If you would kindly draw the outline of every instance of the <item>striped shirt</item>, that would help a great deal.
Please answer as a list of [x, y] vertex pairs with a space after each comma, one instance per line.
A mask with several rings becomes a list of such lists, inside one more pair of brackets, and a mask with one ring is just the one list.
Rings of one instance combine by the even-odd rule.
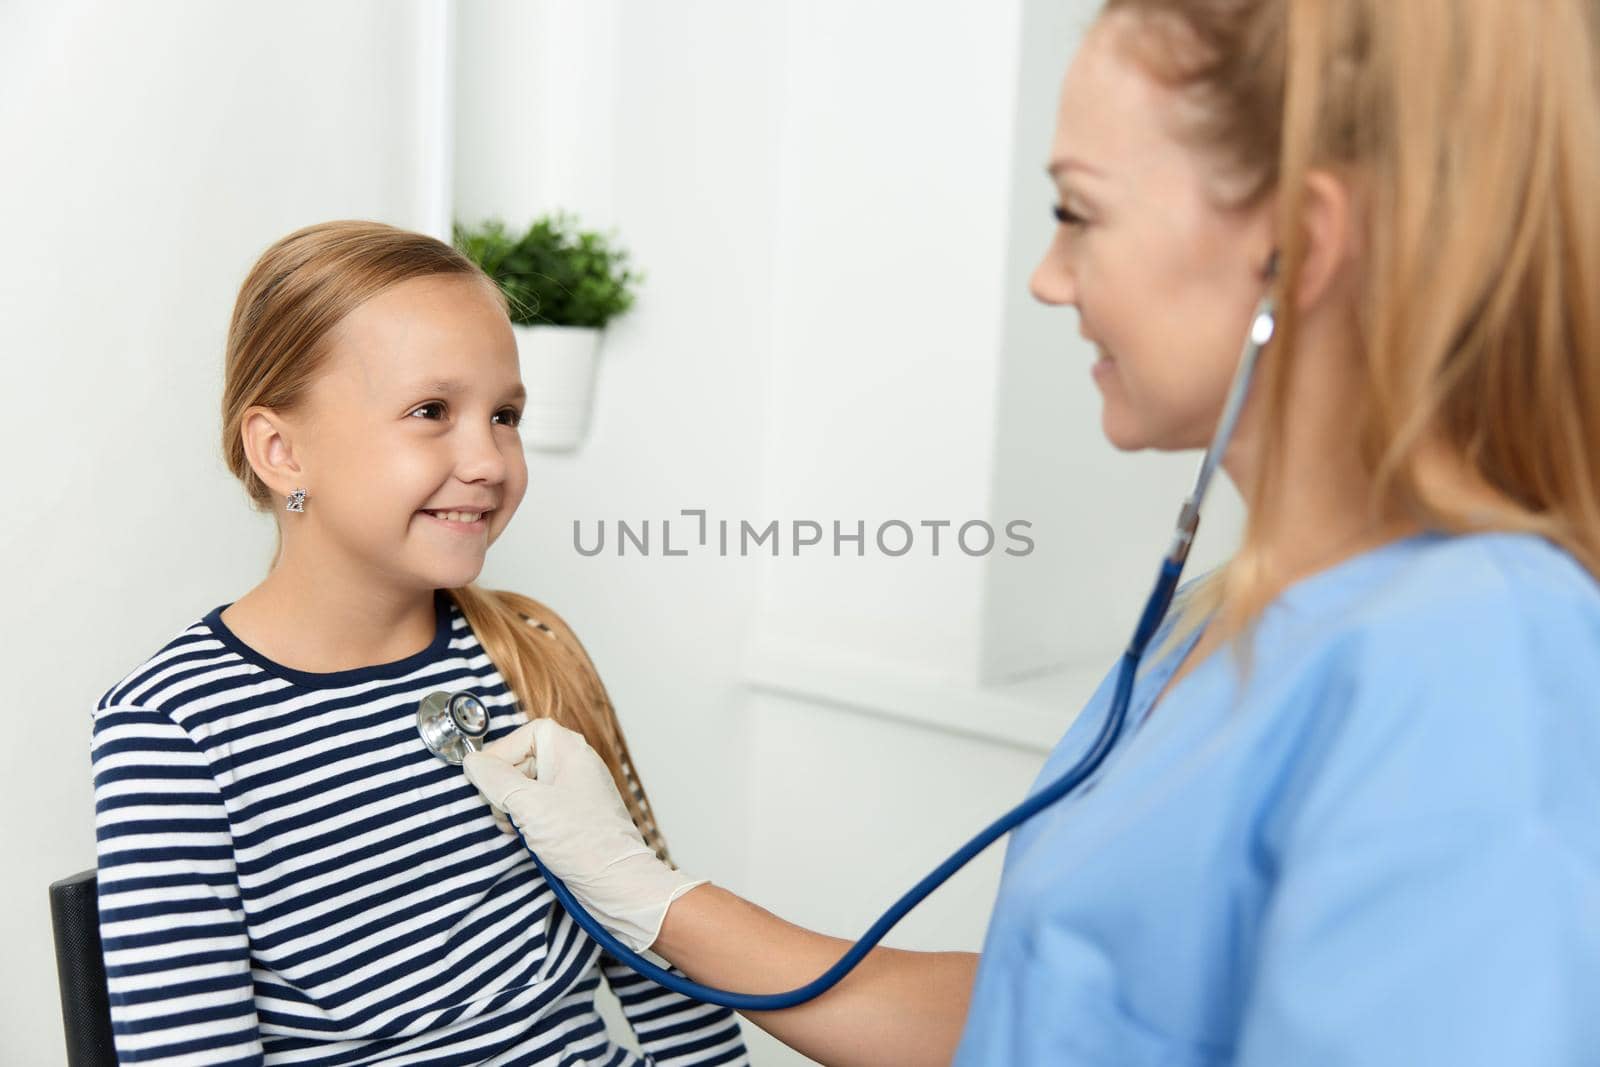
[[[94, 711], [92, 738], [100, 920], [118, 1061], [171, 1064], [744, 1064], [748, 1057], [733, 1012], [674, 994], [612, 959], [561, 909], [519, 838], [500, 832], [486, 803], [462, 773], [428, 752], [415, 729], [418, 702], [431, 692], [471, 689], [490, 711], [492, 739], [527, 719], [450, 594], [438, 590], [435, 637], [426, 649], [398, 661], [330, 673], [308, 673], [276, 664], [240, 641], [212, 610], [106, 691]], [[612, 1042], [594, 1001], [602, 977], [616, 995], [646, 1058]]]

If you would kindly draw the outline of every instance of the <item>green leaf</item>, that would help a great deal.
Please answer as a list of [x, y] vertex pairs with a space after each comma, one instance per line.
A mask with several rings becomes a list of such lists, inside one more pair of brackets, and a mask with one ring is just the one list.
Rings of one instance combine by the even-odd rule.
[[489, 219], [472, 228], [454, 223], [451, 242], [498, 283], [512, 308], [512, 321], [522, 325], [544, 324], [601, 327], [632, 307], [636, 290], [644, 275], [631, 269], [628, 252], [615, 243], [615, 235], [580, 229], [577, 219], [569, 212], [558, 211], [536, 218], [522, 235], [508, 233], [502, 220]]

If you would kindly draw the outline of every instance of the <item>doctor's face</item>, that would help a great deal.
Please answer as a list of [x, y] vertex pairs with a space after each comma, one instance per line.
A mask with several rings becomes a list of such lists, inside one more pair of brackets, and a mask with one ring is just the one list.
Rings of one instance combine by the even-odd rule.
[[1228, 173], [1184, 134], [1183, 120], [1195, 103], [1156, 81], [1135, 58], [1127, 43], [1145, 29], [1134, 15], [1120, 12], [1102, 16], [1087, 34], [1064, 79], [1050, 161], [1059, 207], [1066, 215], [1031, 280], [1031, 292], [1044, 303], [1073, 305], [1078, 311], [1081, 335], [1095, 347], [1094, 381], [1103, 396], [1102, 429], [1112, 444], [1122, 450], [1204, 448], [1213, 432], [1257, 301], [1267, 289], [1262, 273], [1273, 247], [1269, 196], [1249, 210], [1227, 207]]

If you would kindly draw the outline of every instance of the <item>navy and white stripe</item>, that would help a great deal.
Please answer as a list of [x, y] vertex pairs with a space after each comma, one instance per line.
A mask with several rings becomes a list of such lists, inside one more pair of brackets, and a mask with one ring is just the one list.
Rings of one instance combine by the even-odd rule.
[[[417, 704], [433, 690], [472, 689], [490, 710], [492, 738], [527, 719], [450, 596], [436, 592], [436, 635], [429, 647], [400, 661], [332, 673], [294, 672], [239, 642], [213, 609], [102, 695], [94, 714], [93, 747], [100, 919], [119, 1061], [170, 1064], [744, 1064], [748, 1057], [732, 1012], [673, 994], [609, 958], [559, 907], [520, 841], [497, 830], [488, 807], [462, 774], [426, 751], [414, 727]], [[593, 1001], [602, 977], [612, 987], [647, 1056], [644, 1060], [610, 1040]]]

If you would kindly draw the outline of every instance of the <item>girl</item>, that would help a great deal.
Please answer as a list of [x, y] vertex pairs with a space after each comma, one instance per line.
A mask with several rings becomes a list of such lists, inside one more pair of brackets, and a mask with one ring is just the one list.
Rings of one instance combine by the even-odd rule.
[[[832, 993], [755, 1021], [823, 1063], [1221, 1065], [1594, 1064], [1600, 1060], [1600, 442], [1600, 62], [1593, 0], [1109, 0], [1064, 78], [1051, 158], [1059, 227], [1031, 283], [1040, 301], [1076, 308], [1081, 332], [1097, 347], [1104, 433], [1119, 449], [1195, 449], [1209, 443], [1256, 303], [1271, 292], [1281, 314], [1223, 466], [1250, 511], [1244, 545], [1225, 567], [1189, 585], [1132, 692], [1127, 729], [1087, 787], [1013, 833], [982, 955], [876, 950]], [[615, 826], [615, 792], [583, 738], [554, 724], [532, 724], [466, 761], [468, 774], [606, 925], [628, 932], [616, 916], [665, 915], [650, 947], [703, 983], [757, 994], [793, 988], [819, 975], [845, 947], [640, 854], [612, 864], [575, 845]], [[1035, 793], [1079, 761], [1107, 716], [1116, 667], [1045, 764]], [[536, 737], [535, 781], [515, 769]]]
[[[269, 247], [244, 281], [230, 325], [223, 402], [223, 454], [255, 507], [274, 513], [280, 540], [264, 581], [186, 628], [103, 694], [94, 713], [93, 741], [100, 919], [117, 1055], [126, 1062], [353, 1064], [744, 1064], [747, 1056], [732, 1013], [675, 996], [610, 960], [557, 904], [521, 844], [504, 836], [462, 773], [427, 751], [416, 730], [418, 701], [434, 691], [471, 689], [489, 709], [491, 738], [542, 715], [583, 733], [613, 777], [633, 826], [664, 864], [669, 859], [603, 684], [574, 632], [538, 600], [471, 584], [522, 500], [528, 478], [517, 427], [524, 394], [504, 295], [474, 263], [440, 240], [377, 223], [347, 220], [305, 227]], [[603, 977], [617, 995], [646, 1055], [643, 1061], [609, 1040], [594, 1000]]]

